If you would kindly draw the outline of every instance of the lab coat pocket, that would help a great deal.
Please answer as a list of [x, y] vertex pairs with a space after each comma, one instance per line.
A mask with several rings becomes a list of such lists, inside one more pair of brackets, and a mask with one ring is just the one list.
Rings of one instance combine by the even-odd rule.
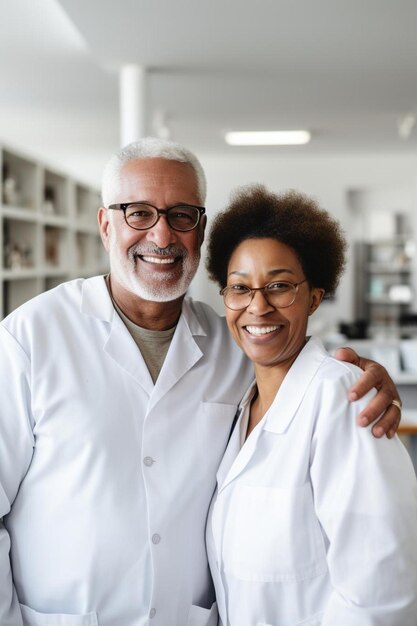
[[187, 626], [217, 626], [218, 620], [217, 604], [218, 603], [214, 602], [210, 609], [205, 609], [201, 607], [195, 605], [191, 605], [188, 617]]
[[289, 582], [311, 578], [325, 572], [327, 568], [325, 547], [319, 524], [315, 514], [311, 486], [307, 484], [296, 488], [263, 487], [241, 484], [235, 486], [228, 514], [225, 519], [225, 531], [223, 537], [223, 544], [225, 556], [225, 567], [230, 569], [231, 574], [241, 580], [272, 582]]
[[23, 626], [98, 626], [97, 614], [95, 612], [91, 612], [84, 614], [72, 614], [40, 613], [20, 603], [20, 605], [23, 621]]

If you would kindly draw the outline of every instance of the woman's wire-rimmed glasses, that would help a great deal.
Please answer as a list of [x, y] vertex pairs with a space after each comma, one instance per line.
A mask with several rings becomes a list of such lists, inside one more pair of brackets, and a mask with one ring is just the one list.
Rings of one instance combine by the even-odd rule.
[[274, 281], [262, 287], [254, 288], [239, 284], [227, 286], [219, 291], [222, 296], [226, 307], [232, 310], [238, 311], [247, 308], [251, 303], [256, 291], [260, 291], [270, 305], [276, 308], [287, 308], [293, 304], [297, 295], [299, 286], [308, 280], [305, 279], [297, 283], [293, 283], [289, 281]]

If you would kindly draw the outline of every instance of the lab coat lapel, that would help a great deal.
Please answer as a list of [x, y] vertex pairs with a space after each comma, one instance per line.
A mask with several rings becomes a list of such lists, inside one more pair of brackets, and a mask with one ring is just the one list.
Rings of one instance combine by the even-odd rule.
[[203, 356], [203, 352], [196, 341], [195, 336], [206, 336], [206, 332], [197, 318], [189, 302], [184, 300], [180, 318], [162, 368], [155, 385], [149, 408], [150, 410]]
[[260, 429], [255, 429], [251, 434], [242, 447], [240, 446], [241, 436], [240, 430], [242, 417], [253, 397], [254, 385], [252, 385], [245, 395], [241, 403], [239, 410], [239, 418], [234, 428], [227, 448], [217, 474], [217, 479], [219, 492], [237, 476], [241, 473], [249, 462], [255, 452], [258, 439], [260, 433]]
[[135, 342], [125, 325], [115, 310], [107, 289], [103, 276], [98, 276], [84, 281], [81, 304], [81, 309], [84, 314], [96, 317], [109, 324], [109, 332], [103, 344], [103, 350], [140, 385], [150, 397], [154, 387], [149, 371]]
[[237, 415], [237, 419], [230, 437], [229, 442], [217, 473], [217, 482], [220, 490], [229, 471], [240, 451], [240, 421], [239, 419], [242, 413], [243, 409], [239, 407]]

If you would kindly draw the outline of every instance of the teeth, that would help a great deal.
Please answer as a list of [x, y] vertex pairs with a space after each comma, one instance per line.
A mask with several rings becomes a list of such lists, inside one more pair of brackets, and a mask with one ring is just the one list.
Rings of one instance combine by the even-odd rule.
[[154, 257], [142, 256], [143, 260], [147, 262], [158, 264], [171, 264], [175, 262], [175, 260], [176, 259], [172, 258]]
[[246, 326], [246, 329], [250, 334], [260, 336], [260, 335], [264, 335], [275, 331], [276, 330], [280, 328], [280, 326], [276, 325], [272, 326], [265, 327], [253, 326]]

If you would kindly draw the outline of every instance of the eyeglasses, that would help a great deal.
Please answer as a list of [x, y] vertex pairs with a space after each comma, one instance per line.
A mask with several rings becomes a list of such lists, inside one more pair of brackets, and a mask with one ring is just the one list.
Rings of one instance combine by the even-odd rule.
[[237, 311], [247, 308], [251, 303], [254, 297], [256, 291], [261, 291], [270, 306], [277, 308], [286, 308], [292, 305], [295, 301], [299, 286], [308, 280], [305, 279], [297, 283], [293, 283], [288, 281], [276, 281], [259, 288], [250, 288], [244, 285], [238, 284], [225, 287], [219, 292], [223, 297], [225, 305], [229, 309]]
[[164, 210], [147, 203], [141, 202], [132, 202], [109, 205], [108, 209], [115, 210], [123, 210], [125, 221], [130, 227], [136, 230], [146, 230], [152, 228], [159, 220], [161, 215], [165, 215], [169, 226], [174, 230], [184, 232], [190, 231], [196, 228], [199, 222], [201, 217], [205, 212], [205, 208], [198, 206], [178, 204]]

